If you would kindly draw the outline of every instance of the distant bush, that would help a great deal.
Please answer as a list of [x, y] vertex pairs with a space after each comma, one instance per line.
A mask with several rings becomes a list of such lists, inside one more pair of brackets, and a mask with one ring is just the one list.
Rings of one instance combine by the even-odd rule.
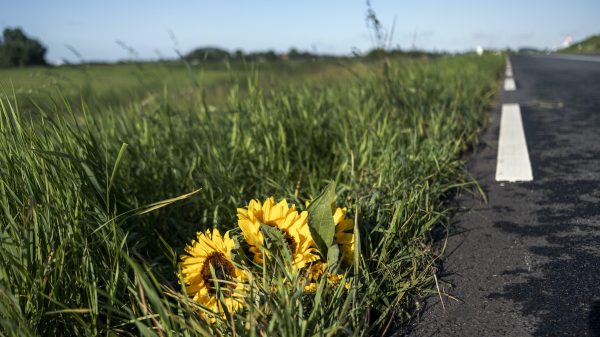
[[320, 58], [331, 58], [331, 56], [314, 54], [307, 52], [302, 52], [292, 47], [287, 53], [278, 53], [272, 50], [251, 52], [252, 53], [245, 53], [239, 49], [231, 53], [229, 51], [216, 47], [201, 47], [193, 50], [184, 56], [185, 59], [193, 64], [201, 62], [221, 62], [231, 60], [242, 60], [260, 62], [267, 62], [281, 60], [310, 60]]
[[204, 47], [195, 49], [188, 53], [185, 57], [188, 61], [197, 61], [195, 62], [204, 61], [209, 61], [207, 62], [216, 61], [224, 61], [230, 59], [231, 57], [230, 53], [226, 50], [214, 47]]
[[19, 28], [6, 28], [0, 41], [0, 67], [20, 67], [32, 65], [48, 65], [45, 59], [45, 55], [47, 50], [38, 40], [27, 37], [23, 31]]
[[437, 56], [444, 55], [443, 53], [431, 52], [420, 50], [409, 50], [393, 49], [375, 48], [365, 53], [364, 57], [368, 59], [380, 59], [390, 57], [402, 56], [406, 57], [415, 58], [432, 58]]

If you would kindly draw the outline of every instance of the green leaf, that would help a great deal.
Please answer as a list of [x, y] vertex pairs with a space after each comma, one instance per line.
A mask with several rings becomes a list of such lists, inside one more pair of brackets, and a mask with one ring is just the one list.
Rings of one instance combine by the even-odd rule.
[[263, 256], [267, 265], [267, 269], [274, 273], [273, 275], [282, 273], [286, 275], [286, 271], [289, 271], [292, 264], [292, 252], [285, 237], [283, 232], [278, 228], [264, 224], [261, 224], [261, 229], [264, 239], [264, 247]]
[[264, 238], [264, 245], [268, 252], [276, 256], [280, 256], [286, 258], [291, 258], [291, 251], [289, 247], [282, 231], [275, 227], [264, 224], [261, 224], [261, 230], [263, 234]]
[[328, 252], [330, 247], [334, 244], [335, 224], [333, 220], [333, 216], [331, 206], [336, 200], [336, 193], [335, 195], [336, 186], [336, 182], [331, 182], [312, 203], [308, 206], [308, 223], [311, 234], [320, 252], [323, 257], [329, 257]]
[[337, 272], [338, 262], [339, 262], [340, 250], [338, 244], [334, 244], [328, 248], [327, 259], [327, 264], [330, 269], [331, 272]]

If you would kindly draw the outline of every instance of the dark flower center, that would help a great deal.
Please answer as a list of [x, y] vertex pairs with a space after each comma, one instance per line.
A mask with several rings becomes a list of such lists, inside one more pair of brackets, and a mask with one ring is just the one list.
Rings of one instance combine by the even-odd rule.
[[[203, 281], [209, 287], [209, 291], [213, 296], [216, 292], [216, 286], [218, 282], [220, 282], [219, 287], [221, 288], [225, 287], [230, 289], [236, 286], [230, 282], [222, 282], [225, 281], [233, 281], [235, 273], [235, 268], [222, 252], [212, 252], [206, 259], [202, 267], [201, 274]], [[214, 279], [213, 276], [213, 272], [211, 272], [211, 265], [214, 272]]]
[[296, 250], [297, 244], [292, 236], [287, 233], [288, 232], [282, 231], [285, 239], [288, 245], [292, 255], [295, 251]]

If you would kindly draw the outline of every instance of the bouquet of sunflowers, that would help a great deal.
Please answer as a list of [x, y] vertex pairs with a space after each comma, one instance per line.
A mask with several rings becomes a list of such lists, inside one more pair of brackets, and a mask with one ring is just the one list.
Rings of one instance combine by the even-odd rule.
[[[187, 254], [181, 257], [180, 268], [180, 279], [190, 297], [205, 309], [200, 314], [211, 323], [244, 307], [245, 299], [253, 286], [254, 275], [287, 275], [288, 282], [301, 282], [305, 293], [315, 292], [322, 278], [326, 277], [326, 283], [337, 284], [344, 281], [344, 288], [349, 289], [351, 285], [339, 271], [341, 267], [348, 267], [353, 264], [355, 257], [355, 249], [354, 220], [347, 218], [347, 208], [336, 208], [335, 203], [335, 184], [331, 183], [313, 202], [307, 204], [307, 210], [299, 211], [296, 206], [283, 199], [278, 202], [272, 197], [268, 198], [263, 202], [252, 200], [243, 208], [237, 208], [237, 224], [242, 235], [232, 235], [229, 230], [222, 235], [217, 229], [197, 233], [197, 238], [184, 248]], [[275, 273], [278, 268], [282, 273]]]

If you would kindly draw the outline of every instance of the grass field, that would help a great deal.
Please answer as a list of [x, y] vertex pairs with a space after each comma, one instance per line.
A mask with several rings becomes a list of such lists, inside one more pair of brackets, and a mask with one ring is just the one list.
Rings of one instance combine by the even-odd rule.
[[[446, 223], [451, 212], [448, 201], [458, 190], [475, 187], [464, 166], [462, 156], [478, 138], [503, 68], [502, 56], [450, 56], [429, 60], [398, 59], [340, 66], [299, 64], [294, 69], [282, 70], [283, 65], [264, 65], [258, 80], [253, 71], [204, 70], [202, 75], [179, 68], [174, 72], [162, 65], [147, 65], [157, 77], [136, 79], [134, 65], [89, 68], [90, 81], [76, 68], [3, 71], [3, 79], [9, 71], [18, 98], [16, 102], [8, 92], [2, 100], [0, 125], [0, 330], [4, 335], [21, 336], [48, 335], [239, 336], [357, 336], [389, 334], [405, 325], [419, 308], [421, 298], [435, 293], [435, 262], [439, 253], [432, 248], [431, 229]], [[297, 274], [287, 273], [285, 268], [253, 266], [252, 290], [244, 293], [243, 308], [211, 324], [198, 315], [203, 309], [186, 295], [178, 277], [178, 258], [197, 232], [212, 228], [229, 231], [240, 240], [235, 208], [247, 206], [249, 199], [284, 198], [300, 207], [317, 196], [331, 180], [337, 182], [337, 206], [346, 207], [355, 227], [355, 253], [352, 265], [338, 269], [345, 281], [333, 285], [322, 279], [315, 292], [307, 292]], [[27, 76], [27, 71], [53, 74], [39, 78], [67, 77], [95, 97], [105, 97], [91, 109], [85, 105], [45, 104], [33, 122], [26, 118], [20, 107], [24, 100], [46, 100], [28, 92], [54, 91], [54, 83]], [[194, 90], [194, 99], [181, 105], [181, 96], [160, 94], [166, 81], [170, 93], [190, 86], [190, 73], [203, 78], [202, 88]], [[219, 98], [218, 109], [209, 108], [210, 100]], [[75, 89], [67, 89], [69, 99], [78, 95]], [[242, 259], [240, 268], [252, 264]]]
[[22, 111], [37, 111], [37, 104], [46, 109], [52, 108], [55, 103], [66, 99], [74, 108], [79, 109], [82, 98], [88, 106], [100, 109], [137, 102], [147, 104], [163, 98], [166, 90], [172, 103], [176, 101], [181, 109], [194, 108], [200, 99], [211, 105], [222, 105], [226, 100], [230, 87], [233, 83], [244, 84], [248, 78], [259, 76], [255, 80], [262, 86], [289, 86], [299, 84], [305, 85], [315, 82], [321, 82], [347, 75], [346, 67], [351, 67], [352, 62], [344, 60], [318, 60], [314, 62], [295, 61], [248, 64], [240, 62], [228, 63], [210, 63], [193, 65], [181, 62], [165, 62], [76, 65], [53, 67], [10, 68], [0, 69], [0, 96], [6, 98], [15, 96], [19, 99]]

